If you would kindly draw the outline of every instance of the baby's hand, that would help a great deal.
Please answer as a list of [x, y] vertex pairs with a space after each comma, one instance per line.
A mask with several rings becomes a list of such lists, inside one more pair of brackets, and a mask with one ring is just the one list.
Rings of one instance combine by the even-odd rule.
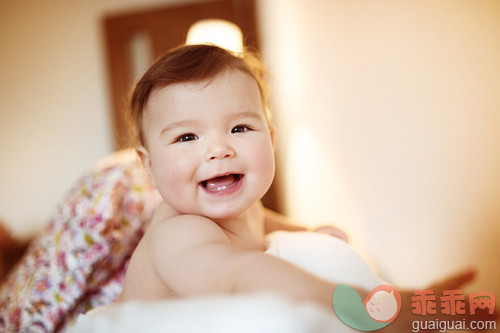
[[324, 225], [313, 229], [313, 231], [326, 234], [340, 239], [346, 242], [348, 242], [348, 238], [346, 234], [344, 232], [337, 228], [333, 226], [329, 225]]

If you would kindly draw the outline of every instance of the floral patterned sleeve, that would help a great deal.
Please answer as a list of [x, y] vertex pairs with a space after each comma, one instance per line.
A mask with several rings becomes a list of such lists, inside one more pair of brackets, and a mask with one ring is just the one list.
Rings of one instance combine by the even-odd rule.
[[49, 332], [64, 331], [67, 324], [73, 322], [79, 314], [92, 308], [111, 303], [120, 294], [125, 269], [131, 254], [143, 233], [145, 224], [149, 221], [160, 199], [158, 193], [152, 186], [135, 153], [129, 150], [116, 153], [100, 162], [86, 175], [80, 179], [68, 193], [50, 221], [45, 232], [32, 242], [23, 258], [10, 273], [0, 288], [0, 332]]

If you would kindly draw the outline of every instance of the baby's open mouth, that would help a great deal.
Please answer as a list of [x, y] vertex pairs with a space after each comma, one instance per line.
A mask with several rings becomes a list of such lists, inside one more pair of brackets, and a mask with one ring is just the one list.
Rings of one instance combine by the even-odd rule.
[[229, 174], [209, 179], [201, 182], [201, 185], [206, 191], [215, 193], [229, 189], [230, 189], [238, 185], [243, 176], [242, 174]]

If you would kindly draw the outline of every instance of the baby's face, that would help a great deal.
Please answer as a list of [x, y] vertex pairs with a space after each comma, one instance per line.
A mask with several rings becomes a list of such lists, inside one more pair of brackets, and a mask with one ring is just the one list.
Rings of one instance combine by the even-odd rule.
[[143, 159], [146, 167], [165, 202], [179, 213], [201, 215], [215, 220], [232, 218], [242, 213], [265, 194], [272, 182], [275, 168], [272, 135], [265, 117], [264, 108], [257, 84], [252, 77], [242, 72], [225, 72], [209, 82], [175, 84], [153, 92], [145, 110], [143, 125], [147, 150], [143, 150]]

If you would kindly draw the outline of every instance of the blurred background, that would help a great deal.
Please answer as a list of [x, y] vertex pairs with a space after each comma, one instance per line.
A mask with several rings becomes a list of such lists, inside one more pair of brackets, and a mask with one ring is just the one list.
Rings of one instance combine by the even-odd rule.
[[[183, 41], [191, 23], [202, 18], [224, 18], [240, 25], [247, 43], [259, 49], [272, 74], [272, 106], [278, 132], [278, 175], [274, 205], [282, 212], [311, 226], [332, 222], [347, 232], [353, 245], [387, 281], [401, 287], [419, 288], [465, 267], [476, 267], [480, 273], [469, 289], [500, 294], [500, 48], [500, 2], [493, 0], [386, 1], [338, 0], [244, 0], [208, 1], [147, 0], [4, 0], [0, 2], [0, 222], [17, 240], [29, 239], [43, 229], [59, 201], [74, 182], [92, 163], [124, 145], [120, 111], [131, 83], [155, 55]], [[156, 32], [153, 37], [146, 35], [151, 28]]]

